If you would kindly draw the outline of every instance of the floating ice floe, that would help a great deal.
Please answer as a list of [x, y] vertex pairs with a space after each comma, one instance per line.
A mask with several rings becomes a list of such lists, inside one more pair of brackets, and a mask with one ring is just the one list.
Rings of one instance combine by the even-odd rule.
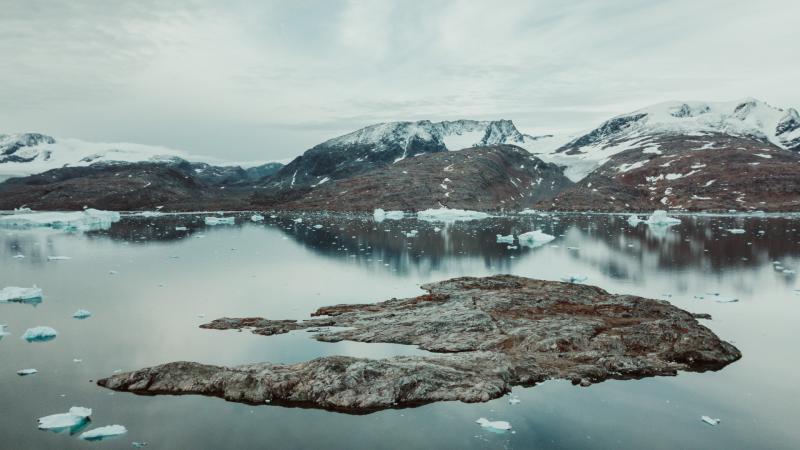
[[47, 259], [49, 261], [53, 261], [70, 260], [73, 258], [69, 256], [48, 256]]
[[6, 336], [10, 335], [10, 333], [6, 331], [7, 325], [5, 324], [0, 324], [0, 339], [1, 341], [3, 337]]
[[647, 223], [650, 225], [663, 226], [667, 226], [677, 224], [681, 222], [681, 220], [673, 217], [668, 216], [666, 210], [657, 210], [652, 213], [652, 215], [648, 218]]
[[323, 225], [319, 224], [317, 224], [312, 228], [317, 229], [322, 229], [323, 227]]
[[510, 397], [508, 401], [510, 403], [508, 404], [515, 405], [521, 403], [521, 400], [517, 397]]
[[583, 275], [569, 275], [571, 276], [562, 277], [561, 280], [568, 283], [581, 283], [587, 280], [588, 278], [587, 276]]
[[97, 441], [118, 436], [127, 433], [127, 429], [121, 425], [109, 425], [107, 426], [99, 427], [82, 433], [79, 437], [80, 439], [90, 441]]
[[15, 259], [23, 259], [26, 257], [22, 254], [17, 254], [12, 257]]
[[539, 230], [535, 230], [518, 235], [519, 245], [532, 248], [541, 246], [555, 239], [555, 237], [551, 235], [545, 233]]
[[177, 231], [187, 231], [188, 229], [187, 227], [183, 226], [176, 226], [175, 229]]
[[510, 423], [506, 421], [491, 421], [485, 418], [480, 418], [475, 421], [482, 426], [480, 427], [487, 428], [492, 430], [503, 431], [509, 430], [512, 428]]
[[386, 211], [380, 208], [374, 209], [373, 216], [375, 222], [381, 222], [384, 220], [400, 220], [404, 218], [405, 214], [403, 211]]
[[450, 222], [463, 221], [482, 220], [491, 216], [484, 212], [458, 209], [439, 208], [437, 209], [428, 209], [417, 213], [417, 219], [429, 222]]
[[138, 213], [134, 214], [134, 216], [144, 217], [147, 218], [154, 217], [158, 217], [163, 215], [163, 213], [158, 211], [145, 211]]
[[19, 376], [23, 376], [32, 375], [38, 373], [38, 370], [33, 368], [28, 368], [30, 369], [25, 369], [19, 370], [16, 372]]
[[86, 231], [100, 229], [107, 229], [115, 222], [120, 221], [120, 213], [113, 211], [105, 211], [93, 209], [86, 209], [86, 210], [75, 212], [31, 212], [19, 214], [0, 216], [0, 227], [18, 228], [51, 227], [51, 228], [82, 231]]
[[250, 218], [251, 221], [254, 222], [260, 222], [264, 220], [266, 218], [262, 215], [258, 214], [253, 214]]
[[630, 226], [635, 227], [640, 223], [645, 221], [634, 214], [631, 214], [630, 216], [629, 214], [627, 221]]
[[219, 225], [235, 225], [235, 217], [217, 217], [211, 216], [204, 219], [205, 224], [210, 226]]
[[746, 230], [737, 228], [733, 228], [731, 229], [727, 229], [728, 232], [732, 234], [743, 234], [747, 231]]
[[72, 316], [73, 318], [78, 319], [85, 319], [91, 317], [92, 313], [91, 312], [84, 309], [78, 309]]
[[728, 299], [720, 299], [714, 300], [718, 303], [735, 303], [739, 301], [739, 299], [735, 298], [732, 298]]
[[72, 406], [69, 410], [69, 412], [65, 413], [55, 414], [43, 417], [38, 419], [38, 428], [42, 430], [48, 430], [58, 432], [69, 430], [72, 432], [76, 431], [88, 422], [93, 410], [89, 408]]
[[38, 303], [42, 297], [42, 289], [37, 287], [35, 285], [31, 288], [19, 287], [14, 287], [12, 286], [3, 288], [0, 292], [0, 303], [10, 302], [29, 303]]
[[504, 236], [500, 234], [496, 234], [496, 242], [499, 243], [513, 244], [514, 242], [514, 235], [512, 234]]
[[708, 416], [705, 415], [701, 417], [701, 420], [707, 424], [714, 426], [718, 425], [721, 421], [720, 419], [716, 418], [712, 418]]
[[54, 339], [57, 335], [57, 331], [51, 327], [45, 326], [38, 326], [31, 328], [27, 329], [21, 338], [29, 342], [43, 342], [48, 341]]
[[143, 448], [147, 446], [149, 444], [146, 442], [139, 442], [135, 441], [131, 443], [131, 446], [134, 448]]

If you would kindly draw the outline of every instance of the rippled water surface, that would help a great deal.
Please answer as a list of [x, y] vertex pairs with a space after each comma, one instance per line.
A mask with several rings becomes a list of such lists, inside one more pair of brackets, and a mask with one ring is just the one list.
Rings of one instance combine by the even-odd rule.
[[[800, 448], [800, 384], [796, 380], [800, 364], [797, 331], [800, 320], [800, 285], [794, 270], [800, 270], [800, 220], [788, 217], [682, 216], [682, 223], [667, 229], [628, 225], [625, 217], [597, 215], [516, 216], [445, 225], [406, 220], [375, 223], [371, 216], [300, 216], [296, 214], [253, 223], [241, 216], [236, 225], [204, 226], [202, 215], [127, 217], [107, 230], [76, 234], [50, 229], [0, 230], [0, 287], [37, 285], [45, 290], [41, 304], [0, 304], [0, 324], [7, 324], [9, 335], [0, 340], [0, 449], [130, 448], [132, 441], [147, 442], [152, 449], [289, 448], [363, 449], [494, 448]], [[239, 404], [198, 396], [143, 396], [107, 391], [92, 381], [114, 373], [177, 360], [231, 365], [262, 361], [295, 362], [326, 355], [373, 357], [424, 353], [405, 345], [315, 342], [303, 331], [265, 338], [247, 332], [202, 330], [197, 325], [218, 317], [260, 316], [279, 319], [303, 319], [320, 306], [342, 303], [360, 303], [421, 294], [421, 283], [465, 275], [506, 273], [553, 280], [572, 275], [587, 275], [587, 282], [613, 292], [663, 299], [692, 312], [711, 313], [713, 320], [703, 322], [742, 351], [743, 359], [719, 372], [601, 383], [585, 388], [558, 381], [513, 390], [521, 402], [512, 406], [506, 397], [482, 404], [442, 403], [357, 416], [316, 410]], [[66, 411], [73, 405], [93, 408], [92, 426], [125, 424], [128, 435], [92, 444], [72, 436], [37, 430], [36, 418]], [[536, 228], [558, 237], [541, 247], [512, 249], [496, 242], [496, 234], [522, 233]], [[60, 332], [54, 341], [29, 344], [19, 338], [27, 327], [48, 325]], [[474, 423], [480, 417], [511, 422], [514, 432], [492, 433]], [[82, 321], [70, 317], [78, 308], [92, 311], [92, 317]], [[723, 419], [716, 428], [699, 421], [702, 415]], [[37, 368], [40, 373], [22, 378], [16, 370]], [[49, 261], [47, 256], [70, 256], [69, 260]], [[731, 234], [733, 228], [745, 229], [745, 234]]]

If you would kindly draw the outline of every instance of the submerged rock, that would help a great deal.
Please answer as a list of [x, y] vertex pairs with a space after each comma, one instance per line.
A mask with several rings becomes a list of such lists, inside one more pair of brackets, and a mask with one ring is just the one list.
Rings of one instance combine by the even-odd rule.
[[294, 364], [259, 363], [235, 367], [213, 366], [190, 362], [175, 362], [101, 379], [98, 384], [116, 390], [147, 394], [198, 394], [222, 397], [232, 401], [321, 408], [357, 413], [450, 400], [481, 402], [505, 395], [514, 385], [532, 385], [548, 379], [567, 379], [583, 386], [609, 379], [629, 379], [661, 375], [675, 375], [679, 370], [694, 371], [718, 370], [742, 357], [738, 350], [698, 323], [694, 315], [663, 301], [625, 295], [612, 295], [597, 287], [503, 275], [482, 278], [464, 277], [424, 285], [427, 295], [372, 304], [340, 305], [321, 308], [308, 321], [222, 318], [201, 326], [212, 329], [249, 329], [265, 336], [300, 329], [318, 329], [315, 339], [328, 342], [347, 340], [372, 343], [392, 343], [412, 345], [443, 355], [397, 357], [378, 359], [331, 356]]

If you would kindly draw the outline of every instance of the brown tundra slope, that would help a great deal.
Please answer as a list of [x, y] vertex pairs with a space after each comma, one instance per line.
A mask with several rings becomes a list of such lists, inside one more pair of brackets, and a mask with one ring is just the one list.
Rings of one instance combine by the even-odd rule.
[[551, 201], [540, 202], [537, 207], [554, 210], [585, 210], [618, 212], [660, 209], [676, 209], [694, 211], [758, 210], [769, 211], [800, 211], [800, 154], [752, 137], [713, 133], [701, 135], [661, 135], [642, 140], [625, 151], [612, 155], [604, 164]]
[[496, 145], [470, 148], [457, 151], [425, 154], [403, 160], [366, 173], [345, 179], [325, 182], [314, 187], [284, 191], [261, 191], [252, 198], [255, 205], [267, 208], [348, 211], [371, 211], [376, 208], [396, 210], [419, 210], [442, 207], [481, 210], [513, 210], [531, 207], [538, 202], [551, 199], [558, 193], [573, 184], [563, 174], [562, 169], [555, 165], [546, 163], [519, 147], [511, 145]]

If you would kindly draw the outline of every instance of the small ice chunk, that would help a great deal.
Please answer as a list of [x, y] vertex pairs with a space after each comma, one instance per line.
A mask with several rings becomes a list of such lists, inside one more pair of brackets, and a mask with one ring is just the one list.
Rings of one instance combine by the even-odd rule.
[[38, 300], [42, 298], [42, 289], [34, 285], [32, 288], [20, 287], [14, 287], [12, 286], [3, 288], [0, 292], [0, 303], [11, 302], [21, 302], [19, 303], [29, 302], [33, 300]]
[[204, 219], [205, 224], [210, 226], [221, 225], [235, 225], [235, 217], [219, 217], [211, 216]]
[[17, 254], [13, 256], [13, 258], [18, 259], [23, 259], [26, 257], [22, 254]]
[[90, 441], [97, 441], [118, 436], [127, 433], [127, 429], [121, 425], [109, 425], [107, 426], [99, 427], [82, 433], [79, 437], [80, 439]]
[[701, 417], [701, 420], [707, 424], [714, 426], [718, 425], [721, 421], [720, 419], [716, 418], [712, 418], [708, 416], [705, 415]]
[[632, 227], [636, 227], [639, 223], [644, 222], [644, 220], [639, 218], [636, 214], [632, 214], [630, 215], [629, 215], [627, 220], [628, 224]]
[[21, 338], [29, 342], [43, 342], [48, 341], [54, 339], [57, 335], [56, 330], [50, 327], [46, 326], [38, 326], [31, 328], [27, 329]]
[[69, 429], [75, 429], [80, 427], [88, 421], [92, 413], [91, 409], [83, 407], [76, 407], [74, 406], [69, 409], [69, 412], [46, 416], [38, 419], [38, 428], [44, 430], [49, 430], [57, 432], [63, 431]]
[[253, 214], [250, 218], [251, 221], [254, 222], [260, 222], [264, 220], [265, 219], [263, 215], [257, 214]]
[[417, 219], [429, 222], [443, 222], [447, 223], [451, 222], [464, 221], [482, 220], [491, 216], [484, 212], [458, 209], [451, 209], [444, 207], [436, 209], [428, 209], [417, 213]]
[[491, 421], [485, 418], [480, 418], [475, 421], [479, 424], [484, 428], [488, 428], [494, 430], [504, 431], [512, 428], [510, 423], [506, 421]]
[[90, 311], [83, 309], [78, 309], [72, 316], [73, 318], [80, 319], [85, 319], [91, 317], [92, 313]]
[[516, 397], [513, 397], [509, 398], [509, 404], [514, 405], [518, 404], [522, 401], [518, 398]]
[[743, 234], [747, 231], [746, 230], [738, 228], [734, 228], [730, 229], [727, 229], [728, 232], [732, 234]]
[[16, 372], [19, 376], [23, 376], [32, 375], [38, 373], [38, 370], [33, 368], [29, 368], [27, 369], [23, 369]]
[[380, 208], [378, 208], [374, 210], [373, 214], [373, 218], [375, 222], [382, 222], [386, 217], [386, 211]]
[[668, 217], [666, 210], [657, 210], [652, 213], [652, 215], [648, 218], [647, 223], [650, 225], [655, 225], [664, 226], [676, 224], [681, 222], [681, 220], [673, 217]]
[[568, 283], [581, 283], [587, 280], [588, 278], [587, 276], [583, 275], [569, 275], [571, 276], [562, 277], [561, 280]]
[[729, 299], [719, 299], [715, 301], [718, 303], [734, 303], [740, 301], [736, 298], [731, 298]]
[[187, 227], [183, 226], [176, 226], [175, 229], [177, 231], [187, 231], [188, 229]]
[[146, 442], [139, 442], [135, 441], [131, 443], [131, 446], [134, 448], [143, 448], [147, 446], [149, 444]]
[[73, 258], [69, 256], [49, 256], [47, 257], [48, 261], [55, 261], [66, 260], [70, 260]]
[[322, 229], [323, 227], [323, 225], [319, 224], [317, 224], [312, 228], [317, 229]]
[[533, 248], [541, 246], [555, 239], [555, 237], [551, 235], [545, 233], [539, 230], [535, 230], [518, 235], [519, 245]]
[[10, 333], [6, 331], [7, 325], [8, 324], [0, 324], [0, 339], [1, 341], [3, 337], [9, 335]]
[[512, 234], [504, 236], [505, 235], [497, 234], [496, 237], [496, 242], [499, 243], [513, 244], [514, 242], [514, 235]]

